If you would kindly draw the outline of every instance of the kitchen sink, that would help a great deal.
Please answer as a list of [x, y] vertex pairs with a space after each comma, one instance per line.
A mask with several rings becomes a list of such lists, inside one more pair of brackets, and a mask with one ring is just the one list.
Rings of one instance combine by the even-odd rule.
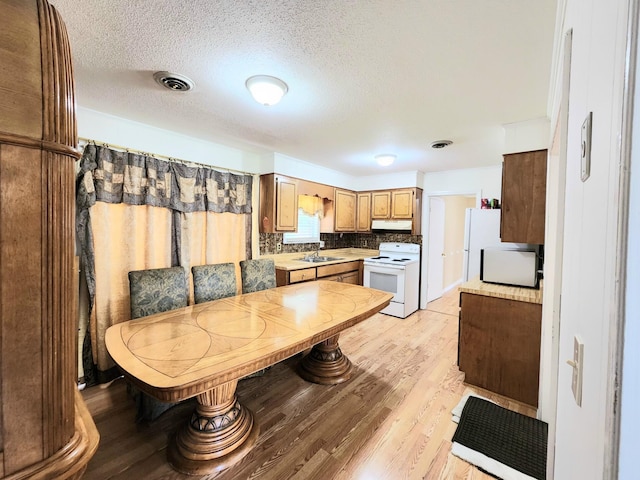
[[314, 256], [310, 257], [306, 257], [297, 259], [297, 260], [307, 262], [314, 263], [318, 263], [332, 261], [342, 260], [344, 258], [338, 257], [317, 256]]

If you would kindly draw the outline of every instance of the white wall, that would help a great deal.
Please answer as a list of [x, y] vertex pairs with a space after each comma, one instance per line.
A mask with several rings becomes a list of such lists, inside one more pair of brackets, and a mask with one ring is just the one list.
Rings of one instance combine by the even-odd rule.
[[[459, 194], [477, 193], [482, 198], [492, 198], [501, 199], [501, 193], [502, 163], [495, 165], [496, 166], [468, 169], [454, 170], [425, 174], [423, 187], [424, 191], [424, 195]], [[496, 160], [501, 163], [501, 158]]]
[[278, 153], [273, 154], [274, 161], [272, 170], [261, 172], [266, 173], [274, 172], [323, 184], [327, 184], [336, 187], [348, 189], [353, 189], [354, 177], [316, 164], [314, 164]]
[[358, 191], [373, 190], [380, 190], [394, 188], [417, 187], [422, 188], [425, 173], [416, 171], [410, 171], [408, 172], [399, 172], [360, 177], [356, 177], [352, 179], [351, 187], [347, 187]]
[[[621, 113], [628, 0], [567, 0], [562, 33], [573, 28], [573, 42], [569, 106], [563, 264], [562, 295], [554, 472], [555, 479], [601, 479], [606, 477], [609, 442], [607, 424], [612, 407], [609, 384], [612, 365], [609, 344], [615, 317], [617, 279], [616, 275], [619, 166], [619, 136], [621, 132]], [[582, 406], [576, 405], [571, 390], [572, 369], [564, 361], [572, 357], [574, 335], [584, 341], [584, 366]], [[592, 159], [591, 177], [583, 183], [580, 178], [581, 124], [589, 111], [593, 112]], [[557, 111], [557, 104], [550, 110]]]
[[214, 166], [224, 169], [231, 169], [251, 173], [258, 173], [260, 169], [260, 162], [261, 158], [259, 154], [206, 141], [196, 138], [129, 120], [78, 106], [77, 113], [78, 133], [79, 137], [146, 152]]
[[514, 153], [538, 150], [548, 148], [549, 140], [550, 123], [548, 117], [543, 117], [525, 121], [512, 123], [503, 125], [505, 132], [505, 149], [503, 153]]

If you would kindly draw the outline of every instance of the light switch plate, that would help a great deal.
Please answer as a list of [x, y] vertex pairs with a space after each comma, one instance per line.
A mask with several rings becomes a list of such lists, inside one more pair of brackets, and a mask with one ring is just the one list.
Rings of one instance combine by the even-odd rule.
[[582, 397], [583, 364], [584, 352], [584, 345], [577, 336], [574, 337], [573, 360], [573, 365], [572, 383], [571, 387], [577, 405], [581, 407]]
[[592, 112], [589, 112], [582, 125], [581, 132], [581, 179], [584, 183], [590, 176], [591, 158], [591, 149], [592, 127]]

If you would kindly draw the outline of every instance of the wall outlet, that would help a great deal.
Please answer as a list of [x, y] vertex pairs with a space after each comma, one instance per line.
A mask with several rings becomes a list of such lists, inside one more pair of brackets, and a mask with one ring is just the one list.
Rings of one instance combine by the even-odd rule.
[[276, 245], [276, 250], [277, 252], [281, 252], [282, 250], [282, 243], [278, 242]]
[[363, 246], [366, 247], [367, 247], [367, 240], [363, 240]]
[[577, 405], [581, 407], [582, 397], [583, 365], [584, 357], [584, 345], [577, 335], [574, 338], [573, 359], [566, 362], [573, 368], [571, 388]]

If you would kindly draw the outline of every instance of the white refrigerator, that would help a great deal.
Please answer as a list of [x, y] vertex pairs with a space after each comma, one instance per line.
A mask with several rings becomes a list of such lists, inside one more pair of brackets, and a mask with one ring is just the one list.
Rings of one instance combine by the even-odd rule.
[[500, 209], [486, 209], [468, 208], [465, 213], [465, 230], [464, 249], [463, 272], [463, 281], [466, 282], [480, 276], [480, 253], [481, 249], [489, 247], [514, 248], [527, 248], [528, 244], [502, 243], [500, 239]]

